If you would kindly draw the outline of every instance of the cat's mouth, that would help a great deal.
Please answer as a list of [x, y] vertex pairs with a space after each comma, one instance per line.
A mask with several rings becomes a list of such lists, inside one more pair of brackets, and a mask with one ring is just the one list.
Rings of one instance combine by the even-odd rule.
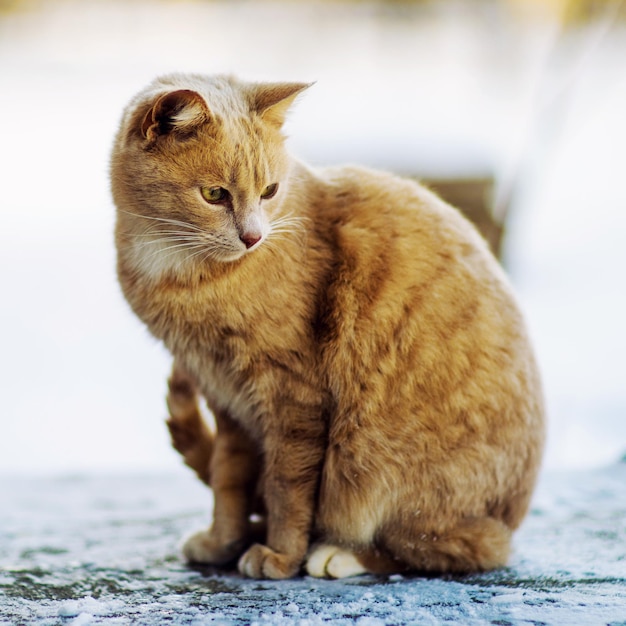
[[252, 253], [256, 251], [262, 244], [262, 240], [260, 238], [255, 244], [243, 250], [239, 250], [235, 251], [225, 250], [221, 256], [215, 256], [214, 259], [215, 261], [223, 263], [235, 262]]

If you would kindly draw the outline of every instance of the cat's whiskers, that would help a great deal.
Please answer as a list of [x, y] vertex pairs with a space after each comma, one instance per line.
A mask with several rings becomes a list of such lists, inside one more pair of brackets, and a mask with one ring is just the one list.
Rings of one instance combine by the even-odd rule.
[[284, 216], [271, 221], [270, 224], [272, 228], [276, 227], [289, 226], [287, 227], [296, 226], [299, 228], [304, 228], [304, 223], [310, 221], [308, 218], [301, 216], [295, 216], [291, 213], [289, 213]]
[[166, 218], [154, 216], [149, 216], [131, 212], [127, 211], [121, 211], [129, 215], [140, 218], [168, 224], [186, 229], [200, 233], [205, 233], [205, 230], [193, 224], [184, 221], [171, 218]]
[[137, 242], [136, 247], [141, 248], [153, 245], [159, 245], [165, 243], [177, 242], [190, 244], [201, 243], [205, 243], [206, 240], [196, 235], [191, 236], [182, 234], [178, 234], [175, 236], [166, 236], [158, 238], [151, 237], [151, 238], [144, 241]]
[[200, 259], [200, 265], [210, 259], [219, 259], [218, 248], [213, 249], [207, 249], [196, 252], [188, 257], [188, 261], [189, 260], [194, 257], [198, 256], [202, 254], [202, 256]]
[[[215, 241], [220, 238], [190, 223], [177, 219], [143, 215], [124, 211], [132, 216], [150, 221], [151, 225], [143, 232], [128, 233], [134, 240], [134, 248], [138, 251], [145, 250], [142, 254], [148, 263], [156, 259], [166, 260], [180, 254], [179, 261], [183, 263], [194, 261], [201, 264], [208, 260], [220, 259], [224, 254], [228, 241]], [[270, 230], [263, 244], [274, 252], [280, 250], [278, 241], [294, 236], [301, 238], [304, 245], [307, 234], [306, 227], [307, 218], [288, 214], [270, 221]]]
[[276, 219], [270, 222], [270, 231], [266, 240], [268, 244], [272, 242], [272, 238], [277, 239], [283, 238], [292, 235], [298, 235], [306, 239], [306, 223], [310, 220], [304, 217], [294, 216], [291, 213]]
[[[149, 262], [157, 258], [164, 260], [183, 253], [197, 250], [198, 249], [205, 249], [204, 243], [191, 244], [186, 242], [187, 243], [179, 243], [163, 247], [159, 247], [154, 250], [151, 250], [145, 257], [145, 261]], [[163, 241], [159, 242], [151, 242], [154, 243], [163, 243]]]
[[[202, 236], [205, 232], [191, 224], [177, 220], [152, 216], [147, 216], [125, 211], [125, 213], [154, 222], [144, 233], [130, 232], [126, 234], [135, 240], [132, 246], [138, 249], [154, 246], [155, 248], [146, 260], [150, 260], [156, 255], [170, 252], [165, 259], [178, 249], [191, 246], [195, 247], [203, 242]], [[166, 224], [175, 228], [162, 228], [160, 224]]]
[[[220, 238], [193, 224], [177, 219], [149, 216], [123, 211], [131, 215], [156, 222], [143, 233], [132, 233], [132, 237], [136, 240], [142, 238], [146, 241], [135, 241], [135, 248], [146, 248], [150, 246], [156, 246], [146, 257], [146, 261], [150, 261], [158, 257], [166, 259], [178, 254], [190, 253], [180, 258], [180, 262], [188, 262], [201, 255], [200, 264], [212, 257], [216, 259], [223, 255], [226, 246], [224, 241], [218, 242]], [[171, 229], [161, 228], [161, 224], [176, 227]]]
[[167, 236], [192, 236], [196, 237], [201, 234], [193, 232], [181, 230], [164, 230], [152, 228], [142, 233], [137, 233], [131, 232], [127, 233], [129, 237], [140, 238], [153, 238], [158, 235]]
[[146, 255], [145, 260], [150, 261], [156, 258], [163, 260], [170, 258], [176, 255], [180, 255], [179, 263], [187, 263], [201, 256], [199, 263], [201, 264], [210, 258], [219, 259], [224, 253], [226, 246], [224, 242], [220, 243], [214, 238], [206, 233], [198, 234], [185, 234], [184, 236], [166, 237], [138, 243], [136, 247], [145, 247], [151, 245], [157, 245], [156, 249], [151, 251]]

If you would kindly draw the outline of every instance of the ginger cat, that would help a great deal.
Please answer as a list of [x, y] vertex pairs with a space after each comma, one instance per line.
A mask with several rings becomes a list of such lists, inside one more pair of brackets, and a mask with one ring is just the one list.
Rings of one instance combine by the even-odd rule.
[[[112, 190], [117, 209], [118, 280], [132, 309], [175, 358], [168, 400], [173, 444], [214, 492], [214, 519], [211, 528], [191, 536], [183, 548], [187, 560], [220, 565], [237, 560], [240, 572], [248, 577], [280, 579], [295, 576], [303, 566], [313, 576], [341, 577], [367, 572], [472, 572], [505, 565], [512, 535], [527, 511], [540, 462], [544, 433], [540, 382], [526, 331], [506, 278], [474, 227], [456, 210], [415, 182], [354, 166], [314, 170], [288, 155], [281, 130], [287, 110], [308, 84], [253, 84], [229, 76], [178, 75], [159, 78], [135, 97], [125, 111], [111, 159]], [[215, 433], [205, 425], [197, 407], [202, 395], [215, 418]], [[252, 522], [259, 513], [264, 523]]]

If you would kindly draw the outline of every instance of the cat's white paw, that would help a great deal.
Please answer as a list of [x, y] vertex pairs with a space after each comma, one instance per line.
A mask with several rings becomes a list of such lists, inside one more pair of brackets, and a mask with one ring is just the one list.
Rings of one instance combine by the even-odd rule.
[[309, 554], [306, 565], [306, 569], [309, 575], [320, 578], [344, 578], [367, 573], [367, 570], [352, 552], [336, 546], [324, 544], [320, 544], [313, 547]]

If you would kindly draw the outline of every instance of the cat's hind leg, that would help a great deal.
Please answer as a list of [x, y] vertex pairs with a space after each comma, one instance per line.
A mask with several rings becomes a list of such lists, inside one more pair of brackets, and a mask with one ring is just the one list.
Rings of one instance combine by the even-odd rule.
[[313, 545], [307, 558], [306, 570], [309, 575], [321, 578], [343, 578], [367, 573], [376, 574], [404, 573], [408, 571], [436, 573], [455, 573], [460, 574], [491, 570], [506, 565], [510, 550], [511, 529], [499, 520], [490, 517], [465, 519], [453, 528], [441, 533], [429, 533], [399, 528], [387, 529], [379, 534], [386, 550], [373, 547], [351, 549], [324, 543]]
[[170, 432], [173, 447], [183, 456], [184, 461], [197, 475], [208, 486], [210, 479], [210, 465], [213, 449], [214, 437], [204, 421], [198, 405], [198, 395], [195, 383], [192, 378], [175, 362], [168, 384], [167, 404], [170, 416], [166, 423]]
[[460, 574], [492, 570], [506, 565], [510, 551], [512, 531], [505, 523], [492, 517], [472, 517], [462, 519], [455, 525], [439, 532], [429, 532], [400, 525], [387, 527], [380, 534], [380, 540], [388, 551], [397, 559], [407, 564], [412, 571], [439, 573], [455, 573]]

